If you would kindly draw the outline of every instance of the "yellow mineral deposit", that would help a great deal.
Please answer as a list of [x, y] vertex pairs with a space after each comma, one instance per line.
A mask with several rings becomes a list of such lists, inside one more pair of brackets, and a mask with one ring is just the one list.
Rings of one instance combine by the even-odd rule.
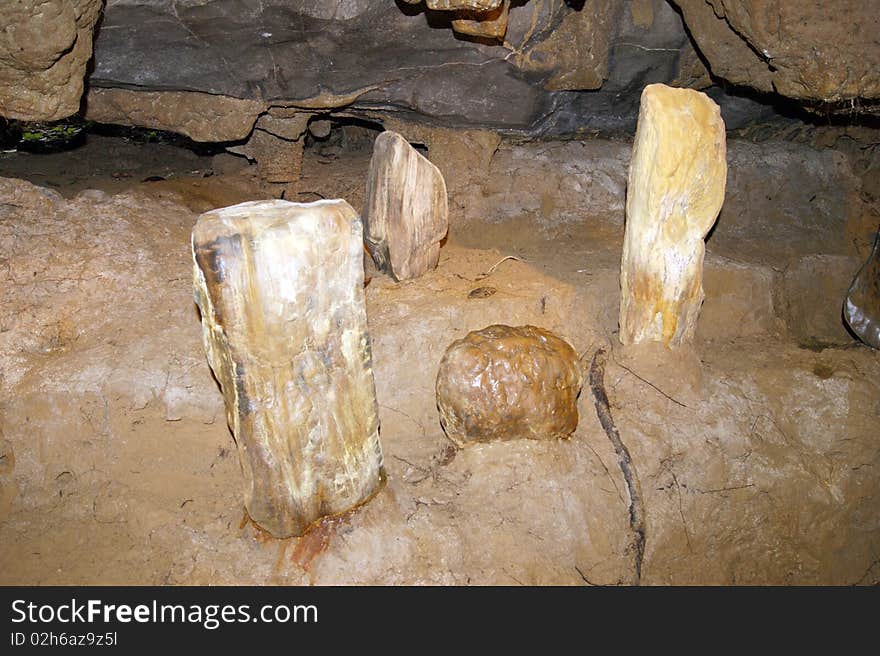
[[621, 343], [661, 342], [669, 346], [677, 346], [691, 341], [703, 299], [702, 274], [706, 235], [714, 224], [723, 203], [727, 173], [725, 129], [719, 108], [707, 95], [693, 90], [672, 88], [662, 84], [651, 84], [643, 90], [628, 183], [625, 234], [621, 267], [620, 337]]
[[303, 204], [277, 200], [244, 203], [202, 214], [192, 234], [195, 298], [201, 312], [204, 344], [210, 365], [222, 389], [228, 422], [236, 441], [245, 485], [244, 498], [248, 514], [261, 527], [278, 538], [301, 534], [318, 518], [347, 511], [370, 498], [378, 488], [382, 474], [382, 455], [378, 437], [378, 417], [363, 293], [362, 224], [354, 209], [342, 199]]
[[505, 0], [494, 10], [478, 12], [462, 12], [451, 24], [454, 31], [460, 34], [477, 37], [503, 40], [507, 30], [510, 5], [510, 0]]

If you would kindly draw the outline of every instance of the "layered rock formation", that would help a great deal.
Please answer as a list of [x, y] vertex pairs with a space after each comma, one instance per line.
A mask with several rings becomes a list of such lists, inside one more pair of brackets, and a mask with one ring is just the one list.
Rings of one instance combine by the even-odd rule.
[[[605, 0], [585, 4], [541, 1], [511, 3], [506, 21], [492, 13], [508, 6], [498, 0], [485, 10], [475, 11], [473, 2], [450, 4], [448, 12], [419, 3], [283, 0], [179, 0], [172, 5], [162, 0], [110, 0], [96, 46], [91, 88], [123, 87], [134, 92], [178, 90], [208, 94], [229, 108], [228, 97], [309, 111], [344, 110], [346, 114], [381, 120], [392, 116], [437, 126], [499, 129], [541, 134], [596, 128], [616, 129], [634, 124], [639, 92], [645, 81], [666, 80], [679, 76], [679, 60], [688, 40], [677, 14], [663, 0], [648, 0], [649, 8], [629, 12], [627, 5]], [[131, 123], [139, 113], [128, 100], [113, 122]], [[452, 31], [471, 32], [475, 38], [457, 38]], [[598, 90], [593, 94], [570, 93], [585, 89]], [[152, 98], [142, 101], [156, 113]], [[102, 111], [102, 121], [112, 118]]]
[[379, 487], [383, 459], [378, 439], [378, 418], [363, 294], [362, 227], [356, 213], [344, 200], [300, 204], [283, 201], [250, 202], [202, 214], [192, 236], [196, 299], [202, 315], [204, 343], [210, 365], [222, 387], [229, 425], [235, 437], [245, 484], [245, 505], [252, 520], [275, 537], [299, 535], [321, 517], [345, 512], [368, 499]]
[[257, 121], [252, 132], [246, 142], [229, 148], [230, 152], [245, 155], [248, 159], [256, 161], [261, 179], [271, 183], [289, 183], [297, 181], [301, 171], [304, 143], [304, 135], [307, 130], [310, 114], [279, 108], [262, 115]]
[[705, 248], [703, 240], [715, 221], [723, 203], [727, 172], [725, 131], [717, 104], [700, 92], [650, 84], [642, 93], [642, 104], [630, 167], [627, 197], [627, 218], [621, 267], [620, 340], [625, 344], [655, 341], [676, 346], [692, 340], [703, 299], [702, 274]]
[[[362, 0], [107, 0], [95, 47], [88, 111], [95, 120], [159, 127], [214, 140], [240, 139], [240, 123], [252, 122], [254, 106], [347, 111], [365, 117], [371, 110], [434, 125], [518, 131], [535, 135], [633, 128], [641, 87], [654, 81], [703, 89], [712, 83], [705, 62], [716, 80], [787, 97], [828, 112], [877, 113], [880, 90], [877, 6], [847, 0], [834, 6], [834, 20], [827, 20], [828, 6], [816, 0], [785, 2], [762, 0], [644, 0], [573, 2], [481, 0], [371, 2]], [[0, 115], [30, 120], [57, 119], [77, 112], [101, 0], [29, 0], [0, 7], [0, 86]], [[734, 110], [744, 105], [753, 117], [765, 108], [730, 97]], [[180, 103], [179, 93], [196, 93], [197, 112]], [[198, 127], [198, 114], [217, 117], [217, 128]], [[102, 87], [118, 90], [113, 99], [93, 94]]]

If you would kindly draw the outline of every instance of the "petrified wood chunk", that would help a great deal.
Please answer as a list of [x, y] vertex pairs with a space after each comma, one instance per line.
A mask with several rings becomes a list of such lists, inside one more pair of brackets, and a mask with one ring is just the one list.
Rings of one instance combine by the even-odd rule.
[[460, 446], [466, 443], [525, 438], [539, 439], [566, 438], [576, 429], [578, 421], [577, 400], [582, 380], [578, 365], [578, 355], [567, 342], [550, 332], [534, 326], [513, 327], [502, 325], [494, 325], [471, 333], [449, 345], [441, 361], [436, 386], [437, 402], [442, 426], [450, 439]]
[[866, 344], [876, 349], [880, 349], [880, 231], [878, 231], [871, 254], [856, 276], [847, 294], [844, 305], [844, 316], [848, 324], [855, 334]]
[[702, 92], [653, 84], [643, 90], [628, 184], [625, 234], [621, 268], [620, 339], [623, 344], [657, 341], [673, 346], [691, 341], [703, 299], [702, 276], [705, 237], [719, 214], [724, 196], [727, 172], [725, 130], [718, 106]]
[[434, 165], [415, 150], [400, 134], [386, 130], [375, 141], [368, 175], [364, 216], [367, 246], [378, 268], [401, 280], [418, 277], [435, 268], [439, 258], [440, 242], [448, 230], [448, 210], [446, 186], [442, 174]]
[[378, 417], [363, 294], [362, 225], [354, 209], [342, 199], [303, 204], [277, 200], [244, 203], [201, 214], [192, 234], [195, 298], [201, 311], [204, 345], [210, 365], [222, 388], [229, 426], [235, 437], [245, 484], [245, 505], [252, 520], [276, 537], [302, 534], [318, 518], [346, 511], [367, 500], [378, 489], [383, 459], [378, 438]]

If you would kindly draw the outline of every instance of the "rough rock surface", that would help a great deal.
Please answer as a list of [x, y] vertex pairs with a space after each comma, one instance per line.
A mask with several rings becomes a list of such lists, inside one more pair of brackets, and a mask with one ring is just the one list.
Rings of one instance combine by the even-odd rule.
[[764, 92], [775, 92], [790, 98], [821, 103], [853, 102], [841, 107], [846, 111], [853, 111], [859, 99], [879, 99], [880, 92], [880, 5], [875, 1], [842, 0], [831, 5], [820, 0], [674, 0], [679, 7], [698, 47], [707, 60], [713, 74], [734, 84], [749, 86]]
[[563, 225], [586, 221], [617, 224], [623, 227], [627, 176], [632, 148], [627, 142], [588, 140], [579, 141], [517, 143], [500, 145], [488, 165], [488, 174], [479, 183], [465, 186], [459, 194], [462, 214], [465, 220], [496, 223], [525, 214], [532, 218], [536, 224], [550, 230]]
[[277, 108], [260, 116], [246, 142], [228, 147], [229, 152], [243, 155], [249, 159], [256, 162], [261, 179], [269, 183], [296, 183], [300, 177], [304, 146], [304, 137], [309, 125], [310, 113]]
[[17, 487], [12, 475], [15, 469], [15, 459], [14, 452], [10, 444], [5, 440], [0, 431], [0, 522], [9, 514], [14, 500], [17, 495]]
[[791, 263], [783, 272], [780, 297], [785, 301], [778, 304], [793, 338], [801, 345], [818, 347], [834, 344], [851, 344], [853, 340], [844, 323], [842, 316], [842, 308], [855, 272], [859, 270], [860, 260], [854, 256], [814, 254], [804, 256]]
[[460, 446], [468, 443], [518, 439], [552, 439], [569, 437], [578, 426], [577, 400], [581, 387], [582, 377], [578, 364], [578, 355], [567, 342], [547, 330], [533, 326], [492, 325], [481, 330], [472, 332], [449, 346], [441, 360], [436, 384], [437, 402], [441, 423], [448, 437]]
[[400, 135], [392, 131], [385, 131], [376, 138], [367, 179], [364, 214], [365, 242], [378, 268], [389, 273], [399, 280], [415, 278], [436, 267], [439, 257], [441, 240], [446, 236], [448, 228], [448, 202], [445, 182], [437, 167], [421, 155]]
[[207, 142], [235, 141], [245, 139], [250, 133], [258, 117], [266, 108], [264, 103], [254, 100], [245, 100], [196, 92], [177, 92], [169, 91], [155, 92], [126, 89], [107, 89], [93, 88], [87, 94], [85, 118], [99, 122], [150, 128], [180, 133], [196, 141]]
[[[853, 237], [868, 244], [870, 235], [858, 232], [864, 210], [860, 197], [860, 183], [845, 155], [839, 151], [786, 142], [760, 144], [743, 141], [731, 141], [728, 150], [728, 180], [724, 202], [717, 224], [707, 242], [709, 249], [724, 254], [734, 254], [752, 261], [775, 261], [780, 268], [793, 260], [809, 254], [853, 255]], [[773, 180], [785, 180], [787, 184], [769, 184]]]
[[[107, 0], [95, 48], [95, 65], [89, 76], [90, 88], [112, 87], [137, 92], [198, 92], [217, 98], [218, 107], [206, 110], [209, 115], [233, 110], [228, 98], [322, 110], [344, 108], [356, 113], [378, 110], [398, 116], [406, 114], [433, 125], [509, 130], [534, 134], [557, 134], [589, 130], [633, 129], [641, 87], [654, 81], [702, 89], [712, 83], [700, 57], [707, 59], [717, 80], [779, 94], [835, 112], [875, 111], [878, 94], [878, 12], [853, 0], [835, 6], [833, 22], [820, 1], [774, 2], [767, 0], [682, 0], [678, 3], [700, 53], [695, 51], [679, 13], [665, 0], [567, 2], [552, 0], [439, 0], [431, 3], [351, 0]], [[101, 0], [32, 0], [4, 5], [1, 24], [8, 24], [0, 43], [0, 111], [6, 116], [28, 119], [60, 118], [76, 112]], [[133, 96], [106, 109], [123, 121], [168, 119], [177, 101]], [[751, 118], [773, 110], [715, 87], [716, 99]], [[183, 123], [192, 127], [195, 117], [183, 112]], [[244, 120], [250, 112], [242, 111], [232, 123]]]
[[103, 6], [102, 0], [18, 0], [0, 3], [0, 110], [0, 115], [25, 120], [54, 120], [66, 117], [77, 112], [80, 105], [87, 65], [92, 56], [93, 31]]
[[484, 12], [468, 14], [463, 18], [460, 14], [452, 23], [452, 28], [458, 33], [473, 36], [494, 39], [503, 39], [506, 34], [509, 16], [510, 0], [503, 0], [496, 9], [489, 12]]
[[244, 498], [248, 514], [259, 526], [277, 538], [301, 534], [318, 519], [350, 510], [376, 493], [381, 479], [382, 454], [378, 439], [378, 417], [363, 294], [362, 225], [355, 211], [343, 200], [303, 204], [277, 200], [249, 202], [208, 212], [199, 218], [192, 235], [195, 295], [202, 319], [204, 344], [210, 365], [223, 391], [228, 424], [236, 439], [244, 482]]
[[675, 347], [692, 340], [704, 296], [702, 281], [705, 236], [716, 221], [723, 202], [727, 175], [725, 130], [718, 106], [703, 93], [656, 84], [645, 87], [630, 167], [627, 197], [627, 219], [621, 266], [620, 338], [623, 344], [657, 341]]
[[242, 155], [256, 162], [261, 179], [269, 183], [289, 183], [296, 182], [300, 177], [303, 154], [304, 143], [302, 139], [292, 140], [284, 138], [263, 129], [254, 129], [246, 143], [233, 146], [229, 148], [229, 152]]

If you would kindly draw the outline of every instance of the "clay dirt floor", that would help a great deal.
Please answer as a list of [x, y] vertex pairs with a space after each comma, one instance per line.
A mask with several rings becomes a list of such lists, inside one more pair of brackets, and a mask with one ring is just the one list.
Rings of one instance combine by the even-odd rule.
[[[95, 135], [82, 149], [52, 155], [0, 154], [0, 584], [615, 584], [633, 581], [634, 558], [624, 483], [612, 448], [598, 422], [588, 386], [579, 397], [580, 426], [567, 441], [511, 441], [454, 449], [439, 425], [433, 388], [440, 358], [448, 343], [490, 323], [533, 324], [556, 331], [583, 354], [603, 345], [611, 351], [605, 379], [614, 417], [636, 465], [647, 511], [643, 584], [877, 584], [880, 574], [880, 354], [855, 342], [839, 322], [842, 295], [867, 251], [876, 222], [876, 192], [846, 153], [782, 141], [729, 141], [730, 174], [725, 209], [707, 244], [704, 306], [694, 347], [670, 353], [655, 349], [623, 349], [617, 340], [618, 273], [630, 142], [609, 140], [500, 144], [488, 170], [451, 188], [451, 229], [436, 272], [398, 285], [366, 262], [366, 296], [388, 483], [370, 503], [346, 516], [324, 522], [303, 538], [275, 542], [243, 522], [239, 466], [218, 390], [206, 364], [192, 292], [189, 234], [200, 211], [281, 192], [260, 188], [252, 168], [228, 155], [210, 158], [161, 144], [137, 144]], [[360, 210], [370, 147], [351, 130], [338, 139], [306, 149], [303, 179], [288, 199], [344, 198]]]

